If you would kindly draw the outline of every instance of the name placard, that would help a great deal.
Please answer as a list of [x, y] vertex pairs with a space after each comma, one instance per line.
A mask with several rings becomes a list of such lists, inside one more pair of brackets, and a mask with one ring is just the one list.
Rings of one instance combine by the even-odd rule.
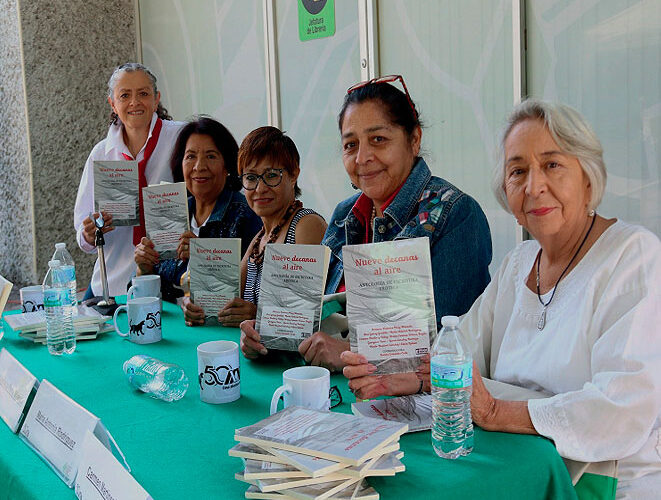
[[92, 433], [87, 431], [82, 446], [81, 457], [75, 482], [74, 490], [78, 499], [83, 500], [93, 499], [114, 500], [151, 500], [152, 498], [121, 464], [117, 460], [113, 455]]
[[45, 379], [41, 383], [21, 429], [20, 436], [33, 450], [45, 460], [68, 486], [72, 487], [78, 468], [81, 456], [82, 443], [87, 431], [93, 432], [99, 423], [99, 419], [59, 390]]
[[37, 383], [37, 379], [18, 361], [4, 348], [0, 352], [0, 416], [15, 434], [18, 430], [25, 407], [31, 392]]

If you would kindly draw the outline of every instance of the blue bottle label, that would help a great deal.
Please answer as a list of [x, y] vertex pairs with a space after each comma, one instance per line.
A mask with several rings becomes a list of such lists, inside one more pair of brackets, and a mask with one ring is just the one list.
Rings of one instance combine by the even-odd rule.
[[435, 363], [432, 357], [431, 364], [431, 381], [433, 386], [439, 388], [444, 388], [449, 389], [470, 387], [472, 384], [472, 362], [465, 363], [460, 365], [450, 366]]
[[44, 307], [58, 307], [62, 305], [62, 298], [60, 293], [58, 290], [50, 289], [44, 291]]

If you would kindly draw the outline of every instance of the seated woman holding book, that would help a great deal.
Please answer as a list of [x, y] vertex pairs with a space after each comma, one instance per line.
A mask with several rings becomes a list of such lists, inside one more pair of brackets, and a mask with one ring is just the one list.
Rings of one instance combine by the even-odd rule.
[[[643, 228], [615, 219], [606, 219], [594, 213], [605, 191], [606, 175], [601, 144], [584, 117], [569, 107], [530, 99], [517, 106], [510, 115], [501, 144], [500, 162], [496, 168], [493, 186], [498, 200], [535, 239], [518, 244], [505, 258], [496, 276], [462, 320], [460, 328], [474, 345], [473, 393], [471, 403], [473, 421], [486, 430], [542, 435], [552, 439], [561, 456], [583, 462], [618, 461], [617, 498], [658, 499], [661, 482], [661, 327], [661, 244], [657, 236]], [[367, 366], [355, 364], [344, 369], [357, 396], [369, 399], [375, 395], [366, 381]], [[481, 375], [497, 381], [482, 380]]]
[[[489, 282], [488, 266], [491, 259], [491, 240], [487, 220], [477, 202], [444, 179], [433, 176], [423, 158], [419, 156], [422, 134], [418, 113], [400, 75], [361, 83], [349, 89], [339, 115], [343, 162], [353, 186], [361, 192], [342, 202], [336, 207], [322, 243], [330, 248], [331, 256], [325, 293], [344, 291], [342, 249], [343, 245], [390, 241], [403, 238], [428, 237], [431, 251], [435, 306], [437, 323], [444, 314], [463, 315]], [[339, 371], [346, 363], [339, 355], [349, 349], [349, 342], [318, 331], [300, 344], [299, 351], [307, 362]], [[252, 325], [244, 324], [242, 350], [247, 357], [254, 357], [266, 351]], [[413, 373], [390, 376], [404, 379], [416, 393], [421, 380]], [[404, 93], [389, 83], [399, 80], [404, 88]]]
[[[248, 205], [261, 219], [262, 227], [253, 239], [241, 263], [241, 279], [242, 297], [233, 299], [218, 314], [219, 322], [225, 326], [238, 326], [243, 320], [255, 320], [260, 288], [263, 259], [266, 245], [270, 243], [305, 244], [320, 244], [327, 226], [323, 218], [312, 210], [303, 208], [302, 203], [296, 199], [301, 193], [297, 181], [300, 171], [300, 157], [294, 142], [279, 129], [268, 126], [255, 129], [245, 137], [238, 151], [238, 169], [240, 181], [244, 188]], [[190, 301], [186, 301], [184, 311], [187, 324], [191, 325], [204, 323], [204, 310]]]
[[173, 178], [175, 182], [185, 182], [189, 193], [188, 206], [191, 230], [182, 234], [177, 251], [177, 258], [161, 260], [150, 239], [144, 236], [133, 254], [138, 268], [137, 274], [160, 274], [163, 299], [173, 301], [184, 295], [181, 280], [187, 268], [190, 238], [241, 238], [243, 255], [251, 240], [259, 230], [260, 220], [249, 207], [244, 196], [239, 191], [241, 186], [237, 172], [237, 158], [238, 146], [231, 133], [220, 123], [210, 117], [200, 117], [186, 124], [181, 131], [175, 144], [170, 163]]

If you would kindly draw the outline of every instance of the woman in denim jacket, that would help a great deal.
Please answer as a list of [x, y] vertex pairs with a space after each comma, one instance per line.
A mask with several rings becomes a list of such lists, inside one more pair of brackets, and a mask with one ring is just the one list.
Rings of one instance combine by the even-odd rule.
[[[340, 203], [335, 209], [322, 243], [332, 249], [326, 291], [332, 293], [344, 290], [342, 252], [343, 245], [428, 236], [430, 241], [437, 322], [446, 314], [461, 315], [467, 311], [489, 282], [488, 266], [491, 259], [491, 239], [487, 221], [477, 202], [443, 179], [434, 177], [419, 153], [422, 134], [417, 112], [400, 75], [359, 84], [349, 89], [339, 116], [344, 166], [353, 185], [362, 192]], [[299, 351], [309, 363], [339, 370], [348, 363], [362, 362], [362, 357], [341, 359], [340, 354], [349, 349], [349, 342], [318, 332], [301, 343]], [[391, 377], [402, 377], [406, 380], [400, 391], [416, 392], [419, 388], [419, 379], [411, 373]], [[262, 346], [246, 333], [247, 340], [244, 352], [252, 348], [263, 353]], [[387, 82], [400, 80], [406, 92], [402, 92]], [[408, 381], [415, 386], [412, 390], [407, 389]]]
[[209, 238], [241, 238], [243, 255], [254, 236], [261, 228], [261, 220], [249, 207], [244, 196], [239, 191], [241, 187], [237, 171], [237, 158], [238, 146], [232, 135], [222, 124], [208, 117], [201, 117], [184, 125], [176, 142], [171, 159], [172, 176], [175, 182], [185, 182], [189, 193], [188, 206], [191, 230], [182, 234], [177, 252], [178, 258], [160, 260], [152, 241], [145, 237], [135, 249], [135, 261], [138, 267], [138, 274], [160, 274], [163, 299], [173, 301], [184, 295], [180, 280], [187, 269], [189, 254], [189, 240], [194, 237]]

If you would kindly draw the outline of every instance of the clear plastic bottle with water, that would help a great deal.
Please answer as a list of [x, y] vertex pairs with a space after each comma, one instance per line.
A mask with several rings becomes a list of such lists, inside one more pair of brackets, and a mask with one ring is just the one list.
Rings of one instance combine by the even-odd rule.
[[189, 381], [183, 369], [177, 365], [166, 363], [146, 355], [136, 355], [124, 362], [123, 369], [131, 385], [155, 398], [161, 399], [168, 402], [176, 401], [184, 397], [189, 385]]
[[70, 290], [71, 306], [73, 307], [72, 314], [73, 316], [77, 315], [77, 289], [75, 265], [73, 258], [66, 248], [66, 243], [55, 243], [55, 251], [52, 257], [52, 260], [59, 260], [61, 264], [61, 267], [68, 281], [68, 285]]
[[472, 391], [472, 358], [469, 348], [458, 327], [459, 319], [455, 316], [443, 316], [442, 321], [442, 328], [432, 348], [431, 367], [432, 401], [432, 444], [435, 451], [440, 457], [454, 459], [470, 453], [473, 448], [473, 428], [470, 403]]
[[49, 269], [44, 279], [42, 287], [44, 295], [44, 306], [47, 330], [47, 345], [49, 353], [54, 355], [71, 354], [76, 350], [76, 342], [71, 311], [70, 290], [67, 277], [62, 269], [59, 260], [52, 260], [48, 263]]

